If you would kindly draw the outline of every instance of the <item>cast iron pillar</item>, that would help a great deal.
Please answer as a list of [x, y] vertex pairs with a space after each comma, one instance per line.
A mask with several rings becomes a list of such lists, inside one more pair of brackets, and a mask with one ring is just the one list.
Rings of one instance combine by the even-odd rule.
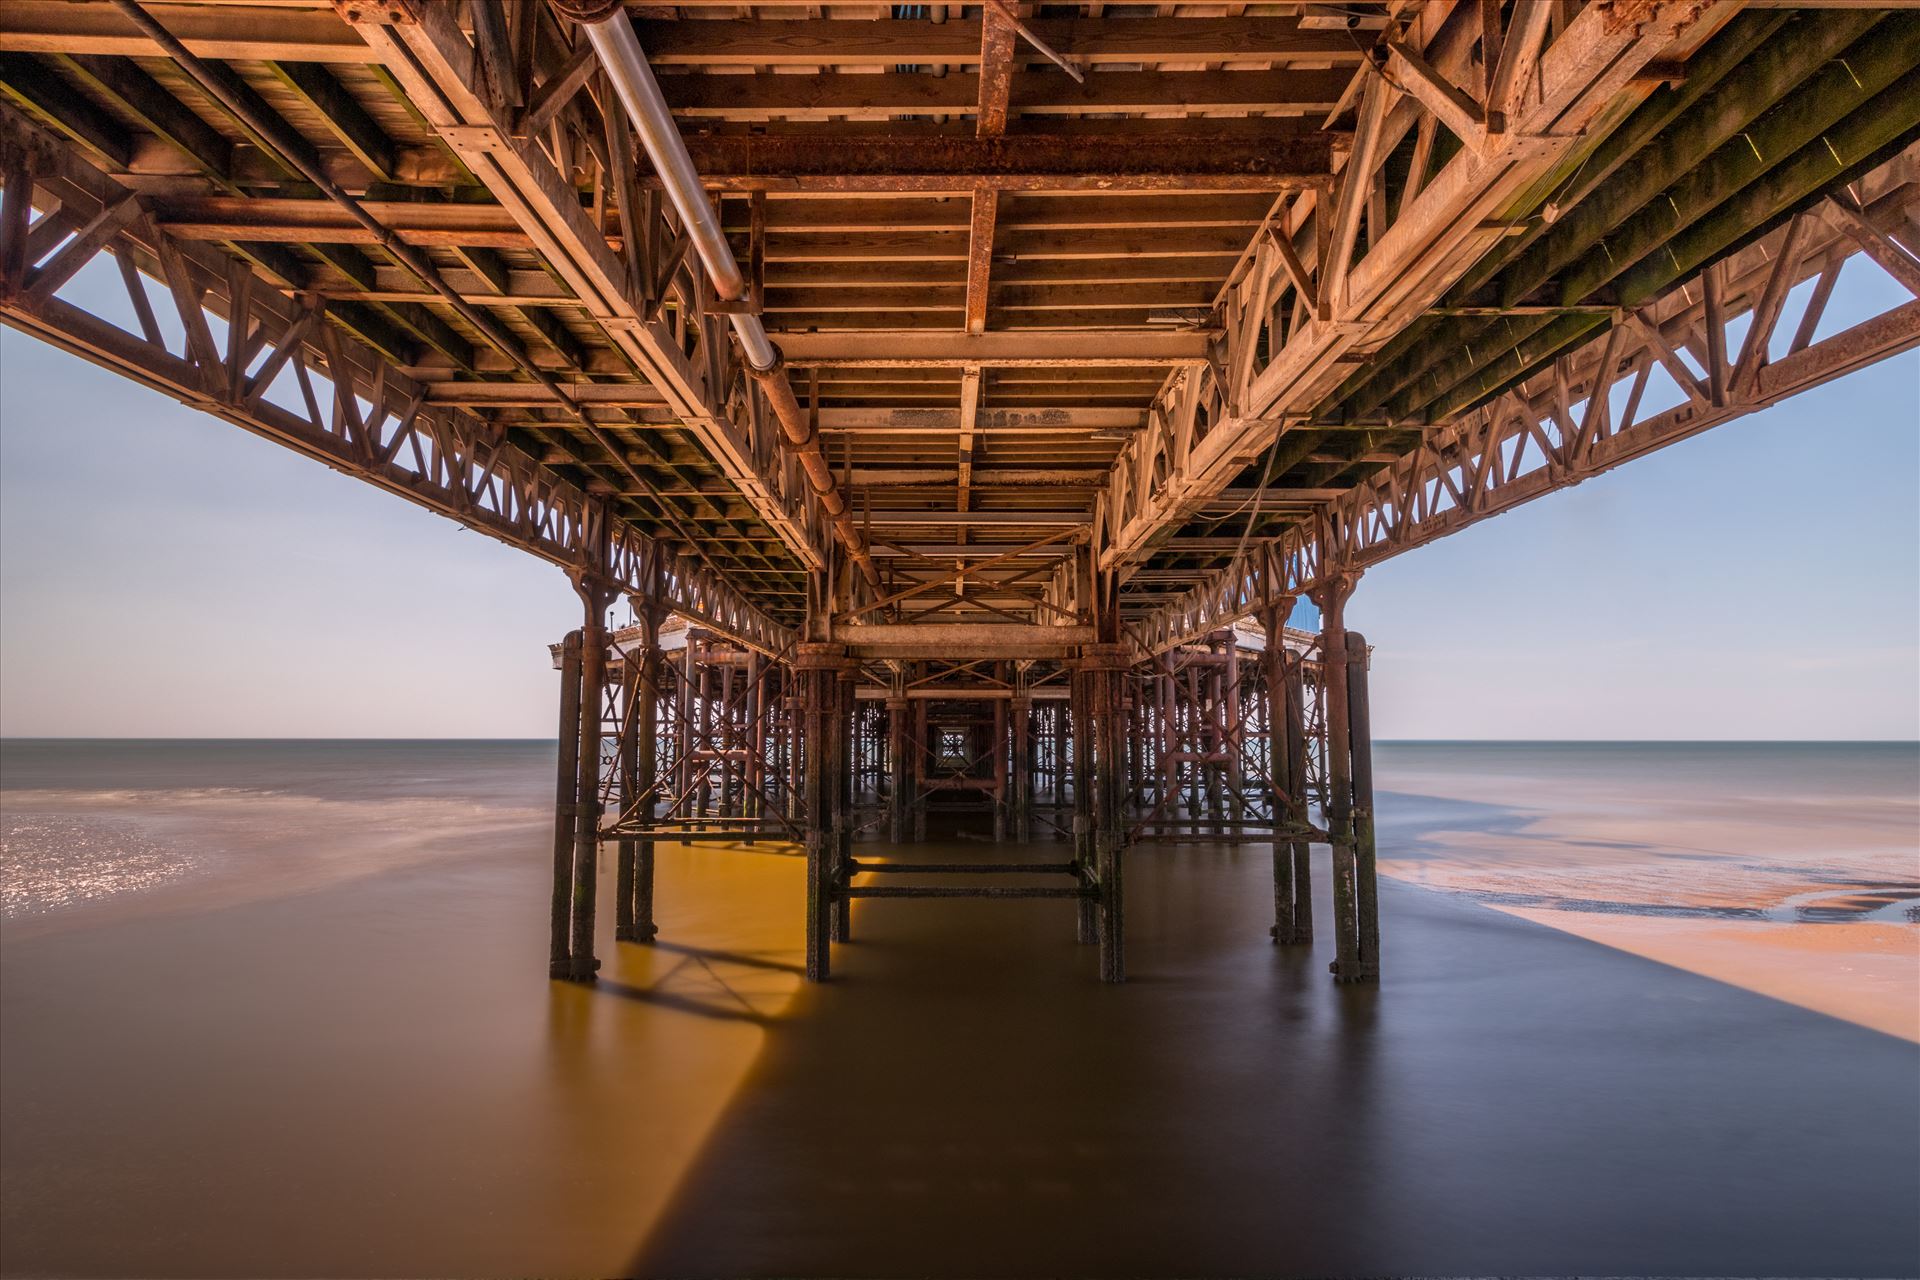
[[[620, 748], [620, 791], [624, 825], [651, 826], [656, 808], [658, 711], [661, 655], [657, 639], [665, 611], [654, 601], [636, 596], [631, 599], [641, 631], [641, 641], [623, 657], [624, 715]], [[657, 935], [654, 913], [655, 850], [651, 835], [622, 838], [618, 845], [617, 904], [615, 938], [622, 941], [649, 942]]]
[[566, 977], [575, 982], [592, 982], [600, 963], [594, 955], [599, 843], [602, 719], [608, 637], [604, 615], [615, 593], [602, 583], [582, 575], [574, 581], [584, 609], [584, 624], [580, 632], [580, 655], [575, 733], [577, 737], [571, 888], [570, 950]]
[[851, 942], [851, 900], [843, 891], [850, 880], [854, 826], [855, 770], [853, 734], [857, 707], [856, 688], [857, 667], [854, 663], [842, 660], [833, 683], [833, 724], [835, 799], [832, 833], [832, 882], [835, 890], [832, 917], [832, 942]]
[[1092, 828], [1091, 836], [1097, 896], [1100, 974], [1103, 981], [1114, 983], [1125, 981], [1124, 856], [1127, 840], [1127, 723], [1125, 705], [1125, 686], [1131, 653], [1124, 643], [1082, 645], [1080, 662], [1090, 753]]
[[[1330, 967], [1338, 982], [1374, 981], [1378, 976], [1377, 958], [1363, 953], [1362, 933], [1377, 933], [1377, 927], [1362, 928], [1361, 848], [1356, 829], [1355, 749], [1349, 639], [1344, 620], [1344, 606], [1358, 578], [1357, 573], [1335, 573], [1310, 594], [1323, 615], [1319, 647], [1322, 666], [1322, 703], [1326, 728], [1326, 791], [1324, 807], [1332, 850], [1336, 956]], [[1371, 788], [1370, 742], [1361, 740], [1358, 752], [1366, 758], [1361, 771]], [[1368, 796], [1364, 823], [1371, 846], [1371, 800]], [[1367, 903], [1374, 901], [1371, 883], [1364, 894]], [[1371, 881], [1371, 852], [1367, 856]]]
[[799, 748], [804, 754], [802, 795], [806, 876], [805, 967], [808, 980], [820, 982], [829, 978], [839, 864], [836, 811], [841, 790], [834, 766], [843, 754], [836, 741], [840, 718], [836, 711], [844, 646], [805, 641], [797, 646], [793, 669], [799, 694]]
[[[1073, 863], [1083, 887], [1097, 881], [1095, 848], [1092, 757], [1093, 719], [1090, 706], [1093, 684], [1092, 675], [1077, 662], [1070, 672], [1069, 717], [1073, 811], [1072, 828], [1074, 847]], [[1093, 898], [1083, 897], [1078, 902], [1077, 942], [1090, 945], [1098, 939], [1098, 908]]]
[[[1261, 614], [1261, 623], [1268, 636], [1262, 662], [1269, 732], [1268, 759], [1274, 793], [1273, 812], [1277, 827], [1303, 828], [1307, 821], [1307, 746], [1300, 658], [1286, 651], [1284, 629], [1296, 601], [1287, 596]], [[1310, 845], [1297, 835], [1276, 835], [1272, 848], [1275, 907], [1274, 941], [1281, 945], [1298, 945], [1312, 942], [1312, 922]]]
[[574, 830], [577, 819], [578, 755], [580, 711], [580, 679], [582, 660], [582, 633], [576, 630], [565, 635], [561, 648], [561, 678], [553, 849], [553, 877], [550, 929], [550, 978], [561, 980], [571, 977]]
[[1014, 666], [1014, 695], [1009, 704], [1011, 724], [1011, 744], [1012, 835], [1014, 840], [1023, 843], [1032, 841], [1033, 773], [1032, 703], [1028, 684], [1031, 661], [1020, 660]]
[[1347, 683], [1352, 792], [1351, 818], [1355, 867], [1356, 963], [1344, 980], [1378, 982], [1380, 971], [1372, 752], [1368, 674], [1369, 656], [1364, 636], [1354, 631], [1347, 634]]
[[911, 705], [905, 694], [904, 674], [896, 669], [890, 694], [885, 703], [888, 728], [888, 752], [890, 785], [889, 804], [889, 839], [895, 845], [904, 844], [909, 837], [911, 812]]

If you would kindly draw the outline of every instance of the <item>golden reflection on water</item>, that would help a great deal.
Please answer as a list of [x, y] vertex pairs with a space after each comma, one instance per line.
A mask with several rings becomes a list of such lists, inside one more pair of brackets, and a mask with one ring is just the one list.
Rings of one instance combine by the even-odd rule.
[[[800, 990], [802, 859], [763, 850], [662, 845], [658, 852], [660, 944], [614, 944], [602, 910], [602, 981], [590, 988], [545, 980], [543, 921], [538, 826], [466, 843], [461, 861], [424, 856], [413, 868], [230, 904], [223, 893], [91, 906], [53, 928], [7, 929], [0, 973], [7, 1019], [0, 1045], [0, 1107], [6, 1121], [0, 1188], [0, 1270], [8, 1275], [614, 1275], [629, 1264]], [[611, 858], [604, 860], [602, 902], [611, 903]]]
[[651, 1231], [753, 1065], [766, 1039], [765, 1025], [785, 1015], [803, 981], [803, 939], [795, 903], [804, 895], [803, 860], [769, 846], [661, 844], [656, 853], [662, 935], [654, 944], [617, 944], [603, 936], [599, 981], [591, 986], [555, 983], [550, 1008], [550, 1096], [562, 1106], [565, 1141], [630, 1156], [617, 1163], [622, 1176], [574, 1184], [566, 1216], [579, 1215], [589, 1227], [618, 1221], [625, 1239], [609, 1239], [598, 1273], [610, 1274], [627, 1266], [636, 1245]]

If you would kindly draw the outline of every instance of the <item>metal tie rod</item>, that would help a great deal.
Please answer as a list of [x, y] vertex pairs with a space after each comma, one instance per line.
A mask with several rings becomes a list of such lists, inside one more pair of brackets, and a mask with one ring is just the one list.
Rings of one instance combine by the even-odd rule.
[[1072, 863], [1042, 864], [994, 863], [930, 863], [924, 864], [889, 862], [871, 862], [854, 860], [850, 865], [851, 874], [880, 873], [928, 874], [1077, 874]]

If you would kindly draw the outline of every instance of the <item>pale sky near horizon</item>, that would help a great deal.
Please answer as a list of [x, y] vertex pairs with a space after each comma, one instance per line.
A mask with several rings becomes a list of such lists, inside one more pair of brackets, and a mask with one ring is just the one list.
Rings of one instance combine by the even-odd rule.
[[[558, 569], [5, 328], [0, 330], [0, 736], [552, 737], [557, 683], [545, 646], [578, 621], [575, 597]], [[1498, 517], [1368, 571], [1349, 606], [1349, 621], [1374, 643], [1375, 734], [1390, 738], [1913, 739], [1920, 736], [1920, 352], [1907, 354]], [[1823, 335], [1902, 299], [1890, 280], [1855, 263], [1836, 290]]]

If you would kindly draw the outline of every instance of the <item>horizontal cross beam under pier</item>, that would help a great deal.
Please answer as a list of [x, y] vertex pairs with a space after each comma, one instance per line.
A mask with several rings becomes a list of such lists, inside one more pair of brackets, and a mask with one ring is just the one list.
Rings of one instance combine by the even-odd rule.
[[982, 899], [1044, 899], [1097, 898], [1100, 892], [1094, 888], [1070, 886], [1000, 886], [988, 885], [966, 886], [851, 886], [837, 890], [837, 895], [846, 898], [883, 898], [902, 899], [925, 898]]
[[1331, 174], [1335, 136], [1326, 132], [1278, 131], [1271, 137], [1202, 132], [1139, 135], [1027, 134], [987, 137], [897, 129], [857, 135], [771, 134], [707, 134], [688, 137], [688, 147], [703, 183], [710, 191], [848, 193], [962, 193], [974, 191], [1065, 191], [1274, 192], [1324, 185]]
[[831, 628], [833, 643], [847, 645], [856, 657], [869, 658], [966, 660], [990, 658], [1065, 658], [1075, 656], [1079, 646], [1094, 642], [1094, 627], [1083, 625], [1052, 626], [1009, 623], [840, 623]]
[[957, 367], [972, 365], [999, 368], [1167, 366], [1205, 364], [1211, 335], [1205, 331], [1176, 329], [1163, 333], [1117, 330], [964, 333], [920, 330], [888, 331], [839, 331], [775, 335], [790, 367], [879, 368]]

